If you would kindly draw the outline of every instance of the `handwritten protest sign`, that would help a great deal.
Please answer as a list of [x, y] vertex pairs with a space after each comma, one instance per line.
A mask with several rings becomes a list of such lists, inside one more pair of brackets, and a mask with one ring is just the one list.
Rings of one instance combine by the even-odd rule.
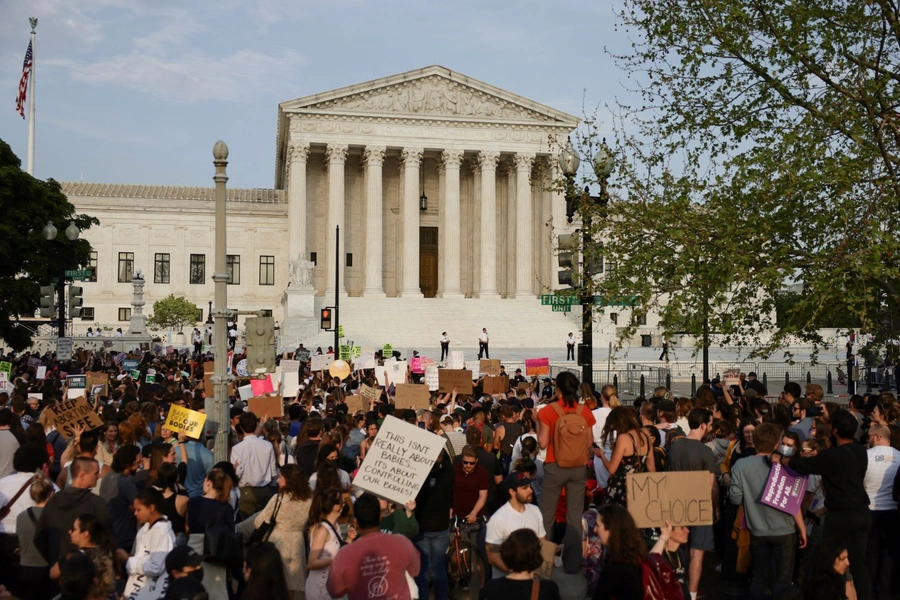
[[409, 362], [410, 366], [409, 367], [411, 372], [418, 374], [424, 373], [424, 368], [423, 370], [421, 364], [422, 360], [421, 357], [412, 357]]
[[740, 384], [740, 367], [732, 367], [724, 371], [722, 375], [723, 384], [726, 386], [736, 386]]
[[506, 394], [509, 390], [509, 380], [508, 376], [496, 376], [486, 376], [482, 382], [484, 394]]
[[295, 355], [297, 359], [302, 362], [309, 362], [312, 355], [311, 351], [307, 349], [301, 349]]
[[395, 408], [426, 409], [430, 409], [430, 399], [431, 395], [427, 385], [421, 384], [397, 384], [395, 387]]
[[385, 368], [391, 383], [405, 383], [407, 372], [407, 361], [389, 361], [385, 363]]
[[172, 431], [181, 433], [182, 432], [188, 437], [195, 438], [199, 438], [203, 430], [207, 415], [198, 411], [195, 411], [172, 404], [169, 409], [169, 412], [164, 427]]
[[251, 379], [250, 384], [255, 397], [274, 392], [274, 386], [270, 376], [266, 375], [264, 379]]
[[371, 401], [375, 401], [377, 402], [381, 395], [381, 389], [376, 387], [371, 387], [367, 385], [363, 384], [360, 389], [360, 396], [365, 400], [367, 405]]
[[481, 377], [480, 366], [480, 360], [475, 360], [473, 361], [465, 361], [465, 368], [472, 372], [473, 379], [477, 379]]
[[71, 360], [73, 355], [73, 342], [72, 338], [57, 338], [57, 360], [62, 361]]
[[556, 557], [558, 546], [554, 543], [545, 539], [540, 539], [541, 547], [542, 564], [538, 571], [539, 574], [546, 579], [551, 579]]
[[447, 365], [448, 369], [464, 369], [465, 365], [464, 351], [451, 351], [448, 358]]
[[460, 394], [473, 394], [472, 376], [472, 372], [467, 370], [439, 369], [439, 387], [438, 391], [442, 393], [452, 392], [454, 388], [458, 388]]
[[539, 375], [550, 375], [549, 358], [539, 358], [537, 359], [525, 359], [525, 366], [526, 376]]
[[75, 427], [82, 427], [86, 430], [91, 430], [103, 426], [103, 422], [90, 406], [84, 397], [79, 397], [62, 401], [51, 407], [47, 408], [53, 418], [55, 427], [67, 440], [75, 436]]
[[354, 486], [401, 505], [415, 499], [424, 484], [433, 465], [445, 445], [445, 440], [441, 437], [391, 416], [387, 416], [353, 481]]
[[350, 395], [345, 397], [345, 403], [348, 409], [348, 414], [352, 415], [358, 412], [367, 410], [368, 404], [361, 395]]
[[390, 358], [393, 354], [393, 348], [392, 344], [384, 344], [382, 348], [382, 356], [385, 360], [386, 359]]
[[316, 355], [311, 357], [311, 371], [322, 371], [327, 370], [330, 365], [333, 361], [333, 356], [325, 354], [321, 355]]
[[759, 501], [766, 505], [791, 515], [797, 514], [802, 502], [807, 486], [808, 478], [800, 475], [795, 471], [778, 463], [773, 463], [765, 486]]
[[36, 376], [37, 379], [44, 379], [46, 376], [47, 367], [45, 366], [39, 366], [41, 367], [37, 367]]
[[425, 383], [430, 391], [437, 391], [439, 388], [439, 370], [436, 366], [432, 365], [425, 369], [425, 375], [424, 377]]
[[710, 475], [706, 472], [631, 473], [627, 477], [627, 499], [628, 509], [635, 521], [638, 528], [662, 527], [667, 519], [673, 526], [713, 525], [713, 508], [710, 485]]
[[480, 359], [480, 373], [487, 375], [499, 375], [501, 363], [499, 359]]
[[203, 368], [204, 373], [213, 373], [214, 371], [214, 365], [215, 365], [214, 361], [208, 361], [204, 363]]
[[300, 360], [282, 360], [280, 364], [282, 372], [284, 373], [299, 372], [300, 366]]
[[284, 416], [284, 405], [282, 396], [263, 396], [251, 398], [248, 402], [248, 410], [261, 419], [267, 416], [271, 418]]

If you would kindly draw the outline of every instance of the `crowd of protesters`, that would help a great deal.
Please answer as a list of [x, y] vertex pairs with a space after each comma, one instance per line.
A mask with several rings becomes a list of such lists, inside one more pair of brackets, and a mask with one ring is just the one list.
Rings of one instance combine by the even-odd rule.
[[[403, 380], [379, 385], [372, 370], [359, 370], [343, 381], [301, 365], [301, 388], [285, 402], [282, 419], [251, 413], [238, 395], [230, 398], [228, 461], [215, 463], [213, 440], [170, 431], [164, 424], [172, 406], [205, 412], [204, 356], [196, 352], [114, 354], [79, 350], [71, 362], [34, 354], [1, 356], [11, 364], [7, 390], [0, 393], [0, 596], [38, 600], [169, 599], [257, 600], [449, 598], [452, 591], [447, 556], [455, 531], [473, 542], [487, 575], [472, 598], [694, 599], [724, 589], [746, 598], [863, 599], [898, 596], [900, 407], [891, 391], [849, 398], [848, 408], [826, 401], [820, 385], [788, 383], [776, 400], [752, 373], [727, 387], [716, 378], [688, 399], [658, 387], [650, 397], [624, 402], [613, 386], [582, 384], [573, 372], [526, 378], [517, 370], [506, 394], [485, 395], [479, 379], [472, 394], [433, 392], [428, 409], [396, 409], [394, 384], [422, 380], [408, 371]], [[353, 478], [388, 415], [443, 437], [445, 443], [416, 498], [400, 506], [354, 487]], [[688, 527], [666, 523], [640, 530], [628, 510], [628, 474], [667, 471], [708, 473], [714, 524]], [[71, 396], [70, 376], [106, 373], [109, 385], [83, 393], [104, 426], [65, 433], [55, 428], [53, 407]], [[759, 502], [774, 462], [808, 478], [801, 508], [791, 515]], [[351, 413], [347, 400], [365, 385], [381, 390], [379, 398]], [[138, 368], [123, 370], [123, 358], [139, 360]]]

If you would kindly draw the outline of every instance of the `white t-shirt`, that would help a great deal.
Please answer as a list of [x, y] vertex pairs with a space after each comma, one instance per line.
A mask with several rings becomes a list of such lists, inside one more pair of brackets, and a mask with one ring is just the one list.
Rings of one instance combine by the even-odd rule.
[[479, 341], [483, 343], [487, 343], [489, 341], [489, 337], [487, 333], [486, 332], [482, 332], [479, 336]]
[[876, 446], [867, 450], [868, 462], [864, 483], [870, 501], [869, 508], [874, 511], [893, 510], [898, 509], [898, 503], [892, 499], [893, 482], [900, 466], [900, 451], [890, 446]]
[[[602, 444], [602, 431], [605, 426], [605, 422], [612, 409], [608, 407], [600, 406], [592, 411], [596, 423], [592, 426], [594, 443]], [[598, 487], [606, 488], [610, 475], [599, 457], [593, 455], [593, 464]], [[616, 437], [615, 432], [611, 432], [606, 444], [602, 447], [609, 461], [611, 458], [612, 452]]]
[[[539, 508], [531, 503], [524, 506], [525, 510], [521, 514], [517, 511], [507, 502], [492, 515], [487, 525], [485, 543], [500, 546], [508, 537], [514, 531], [525, 528], [533, 530], [539, 539], [546, 536], [541, 513]], [[503, 578], [506, 574], [495, 567], [493, 578]]]

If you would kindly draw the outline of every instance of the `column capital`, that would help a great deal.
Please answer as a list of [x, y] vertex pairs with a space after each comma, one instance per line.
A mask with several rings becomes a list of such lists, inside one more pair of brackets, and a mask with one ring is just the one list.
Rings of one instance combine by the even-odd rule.
[[310, 144], [305, 142], [293, 142], [288, 145], [288, 162], [301, 161], [306, 161], [308, 158], [310, 148]]
[[477, 160], [482, 170], [496, 170], [499, 161], [500, 153], [493, 151], [480, 151], [477, 157]]
[[442, 152], [441, 157], [445, 168], [459, 168], [464, 154], [464, 150], [447, 149]]
[[378, 166], [383, 165], [384, 158], [386, 151], [386, 147], [382, 146], [366, 146], [363, 154], [364, 162], [370, 166]]
[[340, 144], [329, 144], [326, 149], [326, 159], [329, 164], [345, 164], [348, 154], [348, 146]]
[[405, 166], [409, 166], [413, 165], [418, 166], [422, 161], [424, 153], [424, 148], [406, 147], [401, 150], [400, 156], [400, 160]]
[[517, 153], [514, 157], [514, 161], [517, 171], [527, 170], [530, 171], [534, 161], [535, 157], [535, 153]]

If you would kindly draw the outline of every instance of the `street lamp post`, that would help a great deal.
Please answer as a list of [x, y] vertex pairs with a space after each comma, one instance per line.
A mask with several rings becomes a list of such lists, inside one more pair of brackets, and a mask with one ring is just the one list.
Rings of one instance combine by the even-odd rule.
[[214, 387], [213, 411], [207, 406], [207, 414], [212, 413], [213, 419], [217, 426], [215, 434], [214, 451], [215, 462], [228, 461], [229, 409], [227, 394], [228, 377], [226, 373], [226, 329], [227, 309], [226, 228], [226, 193], [228, 148], [224, 142], [218, 140], [213, 149], [215, 172], [213, 179], [215, 183], [215, 271], [213, 275], [215, 307], [214, 320], [214, 371], [211, 381]]
[[[58, 329], [57, 338], [65, 337], [66, 327], [65, 286], [65, 264], [59, 249], [53, 242], [56, 240], [58, 231], [51, 221], [48, 221], [42, 232], [46, 240], [51, 243], [51, 247], [53, 251], [52, 255], [57, 267], [58, 276], [57, 287], [57, 296], [58, 310], [57, 321]], [[72, 221], [69, 225], [65, 230], [66, 238], [71, 242], [75, 242], [80, 235], [80, 230]]]
[[[578, 200], [582, 200], [582, 270], [581, 278], [582, 334], [582, 342], [579, 353], [578, 361], [582, 368], [582, 383], [590, 383], [593, 379], [593, 313], [594, 299], [587, 282], [587, 278], [593, 275], [588, 272], [588, 264], [584, 251], [591, 242], [591, 217], [587, 203], [603, 206], [607, 205], [609, 201], [607, 186], [608, 179], [613, 170], [614, 160], [604, 137], [600, 148], [593, 158], [592, 165], [601, 188], [599, 197], [589, 195], [587, 186], [582, 193], [577, 193], [574, 182], [581, 160], [570, 139], [560, 155], [559, 166], [566, 179], [566, 192], [567, 214], [574, 215]], [[570, 215], [569, 222], [573, 221]]]

